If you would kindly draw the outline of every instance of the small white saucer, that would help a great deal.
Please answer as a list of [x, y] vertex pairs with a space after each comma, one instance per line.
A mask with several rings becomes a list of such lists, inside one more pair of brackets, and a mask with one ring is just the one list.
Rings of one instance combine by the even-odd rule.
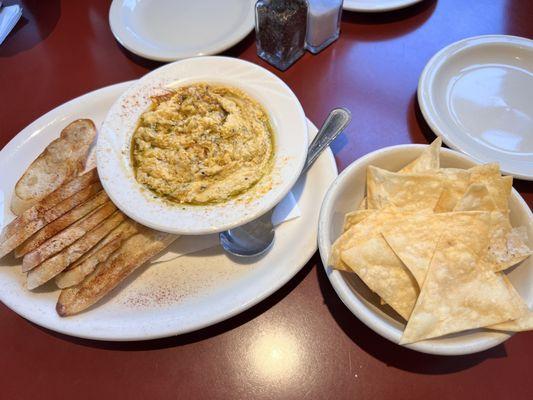
[[521, 179], [533, 180], [533, 40], [518, 37], [501, 35], [488, 35], [466, 39], [455, 43], [438, 52], [427, 64], [421, 75], [418, 88], [418, 99], [422, 113], [432, 129], [447, 145], [468, 155], [480, 162], [500, 162], [501, 171]]
[[167, 62], [195, 56], [216, 54], [225, 50], [242, 40], [254, 28], [254, 2], [249, 0], [204, 0], [200, 1], [180, 0], [113, 0], [109, 14], [109, 22], [115, 38], [128, 50], [142, 57], [154, 60]]

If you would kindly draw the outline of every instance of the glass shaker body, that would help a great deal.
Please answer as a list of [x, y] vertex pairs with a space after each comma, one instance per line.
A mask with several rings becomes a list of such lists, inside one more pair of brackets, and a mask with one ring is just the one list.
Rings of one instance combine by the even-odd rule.
[[309, 6], [306, 42], [306, 48], [313, 53], [317, 53], [339, 38], [340, 26], [342, 11], [343, 0], [308, 0]]
[[260, 0], [256, 2], [256, 31], [257, 53], [262, 58], [279, 69], [284, 70], [294, 63], [298, 58], [302, 56], [305, 50], [305, 42], [306, 34], [308, 5], [306, 0]]

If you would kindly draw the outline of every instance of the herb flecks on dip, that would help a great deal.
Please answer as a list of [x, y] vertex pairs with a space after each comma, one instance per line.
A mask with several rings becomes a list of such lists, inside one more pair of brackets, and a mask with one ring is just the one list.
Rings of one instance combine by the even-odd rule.
[[137, 181], [159, 195], [178, 203], [204, 204], [222, 202], [248, 190], [272, 169], [273, 135], [267, 114], [262, 106], [239, 89], [224, 86], [201, 83], [179, 88], [166, 95], [155, 98], [150, 109], [142, 114], [132, 140], [132, 160]]

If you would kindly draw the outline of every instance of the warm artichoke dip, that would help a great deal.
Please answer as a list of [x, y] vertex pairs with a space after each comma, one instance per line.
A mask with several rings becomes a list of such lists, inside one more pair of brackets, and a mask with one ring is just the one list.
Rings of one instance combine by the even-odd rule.
[[155, 98], [150, 109], [142, 114], [132, 140], [132, 160], [137, 181], [158, 195], [177, 203], [203, 204], [223, 202], [249, 189], [271, 171], [273, 154], [273, 135], [267, 114], [262, 106], [239, 89], [225, 86], [199, 83], [177, 89], [169, 94]]

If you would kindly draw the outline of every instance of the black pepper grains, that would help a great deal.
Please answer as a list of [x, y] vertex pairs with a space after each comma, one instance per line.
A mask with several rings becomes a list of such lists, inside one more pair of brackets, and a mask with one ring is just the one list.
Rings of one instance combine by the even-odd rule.
[[284, 70], [294, 63], [298, 58], [302, 56], [305, 50], [305, 43], [307, 24], [307, 18], [308, 4], [306, 0], [259, 0], [256, 4], [256, 35], [258, 55], [265, 60], [279, 69]]

